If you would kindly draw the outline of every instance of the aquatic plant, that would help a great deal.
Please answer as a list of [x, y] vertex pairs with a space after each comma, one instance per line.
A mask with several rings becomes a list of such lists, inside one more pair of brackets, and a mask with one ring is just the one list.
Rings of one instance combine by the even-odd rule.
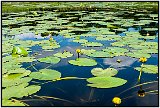
[[47, 69], [42, 69], [37, 72], [32, 72], [30, 75], [31, 78], [41, 80], [53, 80], [53, 81], [60, 78], [61, 77], [61, 73], [55, 70]]
[[28, 54], [28, 52], [22, 47], [20, 47], [14, 46], [12, 51], [12, 55], [18, 55], [26, 57]]
[[38, 61], [48, 63], [56, 64], [60, 62], [60, 58], [53, 56], [47, 56], [49, 57], [39, 58]]
[[112, 101], [115, 105], [116, 106], [120, 104], [121, 104], [121, 99], [118, 97], [114, 97], [112, 100]]
[[112, 77], [94, 77], [92, 78], [88, 78], [87, 81], [88, 82], [92, 84], [87, 84], [87, 86], [98, 88], [111, 88], [121, 86], [123, 85], [128, 81], [120, 78]]
[[61, 52], [54, 54], [54, 56], [62, 58], [66, 58], [74, 56], [73, 55], [71, 52], [65, 51], [63, 53], [59, 53]]
[[[119, 67], [127, 68], [138, 59], [142, 63], [141, 67], [135, 67], [135, 70], [140, 71], [139, 78], [137, 79], [141, 79], [142, 72], [152, 74], [158, 74], [158, 65], [144, 64], [148, 58], [153, 58], [154, 54], [157, 56], [158, 52], [158, 43], [149, 41], [156, 41], [158, 35], [156, 34], [158, 30], [158, 14], [149, 14], [159, 12], [154, 10], [158, 7], [158, 3], [144, 2], [144, 6], [140, 3], [135, 2], [130, 4], [125, 2], [119, 4], [114, 2], [100, 3], [91, 2], [83, 3], [74, 2], [74, 3], [67, 2], [61, 3], [55, 2], [43, 3], [35, 2], [29, 3], [3, 2], [2, 5], [2, 16], [3, 23], [2, 24], [2, 95], [2, 106], [28, 106], [27, 102], [37, 101], [41, 100], [46, 101], [51, 105], [55, 105], [51, 99], [58, 101], [68, 102], [60, 105], [69, 105], [67, 103], [78, 106], [75, 103], [68, 100], [51, 96], [40, 96], [34, 95], [40, 91], [43, 84], [52, 83], [56, 81], [67, 80], [84, 79], [90, 84], [86, 85], [91, 88], [87, 105], [92, 105], [102, 99], [93, 99], [94, 92], [99, 88], [108, 89], [121, 86], [127, 83], [127, 80], [116, 77], [114, 77], [118, 72]], [[67, 64], [76, 65], [72, 67], [79, 68], [76, 66], [87, 66], [83, 68], [91, 68], [90, 66], [100, 66], [103, 68], [95, 67], [91, 69], [91, 74], [95, 77], [87, 78], [80, 78], [72, 76], [67, 77], [63, 77], [63, 71], [62, 73], [56, 70], [50, 69], [46, 69], [52, 66], [54, 67], [61, 66], [61, 59]], [[158, 90], [153, 90], [147, 91], [141, 88], [141, 85], [146, 85], [150, 83], [157, 83], [157, 80], [136, 85], [121, 92], [122, 93], [130, 89], [140, 86], [140, 90], [132, 94], [137, 94], [142, 97], [147, 94], [158, 94]], [[63, 46], [72, 44], [71, 48], [72, 50], [74, 45], [79, 48], [84, 47], [85, 49], [76, 50], [78, 57], [72, 60], [68, 57], [75, 57], [70, 51], [64, 51]], [[121, 98], [117, 95], [111, 100], [116, 106], [121, 104], [122, 100], [128, 99], [133, 96]], [[108, 67], [101, 65], [101, 58], [103, 62]], [[85, 105], [87, 104], [78, 102], [79, 105]], [[35, 51], [39, 54], [35, 57], [34, 55]], [[113, 10], [120, 10], [116, 12], [110, 12]], [[83, 54], [84, 58], [80, 57], [80, 54]], [[104, 13], [104, 9], [108, 9]], [[42, 69], [39, 70], [39, 65]], [[52, 56], [45, 56], [50, 54]], [[51, 37], [54, 36], [55, 40]], [[25, 12], [19, 12], [21, 11], [27, 11]], [[9, 12], [15, 12], [13, 13], [7, 13]], [[43, 68], [46, 65], [48, 67]], [[60, 90], [61, 88], [56, 87]], [[32, 39], [34, 40], [27, 40]]]
[[91, 73], [95, 76], [100, 77], [104, 77], [115, 76], [118, 72], [116, 69], [112, 68], [103, 69], [101, 68], [93, 68], [91, 71]]
[[138, 82], [140, 82], [141, 77], [142, 73], [143, 62], [144, 64], [147, 60], [147, 58], [143, 57], [139, 59], [140, 63], [141, 61], [142, 63], [139, 76], [138, 78]]
[[68, 62], [73, 65], [82, 66], [93, 66], [97, 65], [97, 62], [95, 60], [87, 58], [78, 58], [75, 60], [69, 60]]
[[79, 53], [80, 55], [81, 51], [80, 49], [76, 49], [76, 53], [78, 54], [78, 59], [79, 57]]

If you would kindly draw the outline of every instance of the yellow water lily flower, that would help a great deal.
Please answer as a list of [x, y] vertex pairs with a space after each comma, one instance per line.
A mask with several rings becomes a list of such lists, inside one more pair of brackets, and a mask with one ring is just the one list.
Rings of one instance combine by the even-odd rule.
[[112, 102], [116, 105], [122, 104], [121, 103], [121, 99], [118, 97], [114, 97], [112, 100]]
[[76, 52], [79, 53], [82, 51], [80, 49], [76, 49]]
[[35, 35], [38, 35], [38, 32], [35, 32]]
[[122, 61], [119, 59], [116, 61], [119, 63]]
[[137, 94], [139, 97], [144, 97], [145, 95], [145, 91], [143, 90], [139, 90]]
[[76, 49], [77, 55], [78, 53], [78, 59], [81, 52], [81, 50], [80, 49]]
[[147, 61], [147, 58], [143, 57], [142, 57], [138, 60], [143, 63]]

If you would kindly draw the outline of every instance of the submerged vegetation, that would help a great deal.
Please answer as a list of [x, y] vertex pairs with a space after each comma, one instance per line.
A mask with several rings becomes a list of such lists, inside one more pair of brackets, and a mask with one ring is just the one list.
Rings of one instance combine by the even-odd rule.
[[[57, 106], [127, 106], [158, 106], [158, 85], [157, 83], [158, 71], [158, 7], [158, 2], [2, 2], [2, 84], [2, 106], [42, 106], [35, 102], [42, 101], [42, 105]], [[132, 98], [135, 102], [137, 96], [145, 98], [143, 99], [149, 101], [155, 100], [154, 102], [141, 104], [141, 101], [138, 97], [138, 102], [127, 104], [128, 100]], [[150, 99], [144, 97], [152, 95]], [[90, 90], [90, 93], [86, 92]]]

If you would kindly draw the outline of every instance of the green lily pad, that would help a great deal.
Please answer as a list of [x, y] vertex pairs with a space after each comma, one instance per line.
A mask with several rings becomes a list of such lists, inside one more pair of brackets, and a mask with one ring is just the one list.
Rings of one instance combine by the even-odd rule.
[[[8, 61], [10, 62], [3, 62], [2, 65], [2, 69], [6, 69], [7, 71], [12, 70], [14, 70], [21, 67], [22, 65], [13, 61]], [[3, 61], [3, 60], [2, 59], [2, 61]]]
[[[156, 65], [143, 65], [142, 68], [142, 72], [152, 74], [158, 74], [158, 66]], [[141, 70], [141, 67], [135, 67], [137, 68], [133, 68], [139, 71]]]
[[73, 65], [82, 66], [93, 66], [97, 65], [97, 62], [95, 60], [86, 58], [78, 58], [75, 60], [69, 60], [68, 62]]
[[13, 60], [18, 63], [27, 62], [31, 62], [35, 61], [35, 58], [33, 57], [12, 57]]
[[154, 54], [158, 54], [158, 49], [155, 49], [151, 48], [153, 49], [149, 48], [150, 49], [145, 48], [145, 49], [138, 50], [137, 52], [143, 53]]
[[16, 101], [8, 100], [4, 99], [3, 101], [2, 99], [2, 106], [25, 106], [25, 104], [24, 103], [20, 101]]
[[89, 41], [85, 39], [75, 39], [77, 40], [73, 40], [73, 42], [81, 43], [85, 43]]
[[62, 58], [66, 58], [71, 57], [74, 55], [72, 53], [67, 51], [68, 52], [58, 53], [54, 54], [54, 56]]
[[56, 64], [60, 62], [60, 58], [52, 56], [50, 56], [43, 58], [39, 58], [38, 61], [47, 63], [51, 63]]
[[61, 46], [59, 45], [53, 45], [51, 46], [42, 46], [42, 49], [46, 50], [59, 48]]
[[26, 77], [24, 78], [2, 78], [2, 87], [8, 87], [17, 85], [30, 82], [32, 79], [33, 78]]
[[120, 78], [112, 77], [92, 77], [94, 78], [89, 78], [86, 80], [90, 83], [93, 83], [91, 84], [87, 84], [87, 86], [98, 88], [111, 88], [121, 86], [123, 85], [128, 81]]
[[96, 38], [96, 40], [102, 41], [109, 40], [107, 41], [112, 40], [121, 40], [121, 36], [117, 35], [107, 35], [106, 37], [102, 36]]
[[91, 49], [81, 49], [81, 53], [84, 54], [86, 54], [87, 55], [92, 53], [96, 51], [97, 50]]
[[89, 42], [81, 44], [82, 46], [93, 47], [98, 47], [103, 46], [103, 44], [96, 42]]
[[38, 71], [40, 72], [32, 72], [30, 75], [31, 78], [41, 80], [52, 80], [59, 79], [61, 77], [61, 73], [55, 70], [47, 69], [42, 69], [40, 70]]
[[105, 47], [107, 48], [102, 50], [109, 53], [113, 56], [120, 56], [125, 55], [126, 52], [129, 52], [129, 50], [124, 48], [118, 47]]
[[142, 37], [142, 36], [138, 38], [140, 39], [147, 39], [152, 40], [156, 38], [155, 36], [144, 36]]
[[41, 89], [41, 86], [32, 85], [28, 86], [28, 83], [25, 83], [21, 84], [17, 86], [8, 87], [4, 89], [2, 89], [2, 99], [9, 99], [13, 97], [20, 98], [22, 97], [31, 95], [37, 92]]
[[102, 51], [115, 53], [118, 52], [123, 52], [124, 53], [129, 51], [129, 50], [124, 48], [118, 47], [106, 47], [106, 49], [102, 49], [104, 50]]
[[20, 73], [25, 74], [23, 73], [29, 74], [32, 72], [29, 70], [24, 69], [26, 68], [15, 68], [17, 69], [12, 69], [8, 70], [7, 74], [11, 74]]
[[124, 55], [135, 58], [142, 58], [140, 57], [150, 58], [152, 56], [150, 54], [137, 51], [133, 51], [135, 52], [129, 52]]
[[151, 31], [158, 31], [158, 28], [145, 28], [142, 30]]
[[101, 68], [93, 68], [91, 71], [91, 73], [95, 76], [100, 77], [104, 77], [113, 76], [117, 74], [118, 72], [116, 69], [112, 68], [103, 69]]

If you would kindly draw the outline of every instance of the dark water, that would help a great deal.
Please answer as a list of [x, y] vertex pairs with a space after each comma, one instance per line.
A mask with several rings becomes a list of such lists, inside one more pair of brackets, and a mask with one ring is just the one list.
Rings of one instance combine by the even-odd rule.
[[[127, 80], [128, 82], [124, 85], [119, 87], [107, 89], [102, 89], [92, 88], [85, 85], [87, 85], [87, 81], [82, 79], [72, 80], [65, 80], [53, 82], [49, 82], [42, 85], [41, 90], [35, 95], [44, 96], [48, 96], [55, 97], [67, 100], [69, 101], [65, 101], [50, 99], [48, 99], [48, 101], [43, 100], [37, 101], [28, 101], [27, 103], [32, 106], [115, 106], [112, 102], [112, 98], [116, 96], [119, 96], [122, 100], [122, 102], [120, 106], [157, 106], [158, 104], [158, 95], [152, 94], [148, 94], [147, 93], [145, 97], [139, 97], [138, 98], [137, 93], [140, 88], [138, 87], [129, 90], [121, 94], [120, 93], [127, 89], [136, 85], [137, 83], [137, 79], [140, 73], [136, 71], [135, 72], [134, 67], [140, 66], [142, 64], [137, 60], [139, 59], [134, 59], [129, 65], [122, 68], [117, 68], [119, 71], [116, 77], [122, 78]], [[107, 68], [111, 66], [104, 63], [105, 59], [103, 58], [93, 58], [97, 61], [98, 65], [97, 66], [87, 67], [73, 66], [75, 65], [68, 64], [68, 60], [73, 59], [77, 57], [75, 50], [75, 49], [79, 48], [83, 48], [90, 49], [87, 47], [83, 47], [78, 43], [76, 43], [72, 42], [73, 38], [65, 39], [63, 36], [59, 35], [57, 36], [53, 35], [53, 38], [59, 43], [61, 47], [52, 51], [42, 51], [41, 47], [37, 46], [30, 47], [33, 51], [30, 55], [34, 53], [34, 52], [38, 52], [42, 54], [42, 55], [37, 56], [37, 58], [51, 55], [55, 53], [60, 51], [67, 50], [73, 53], [74, 55], [73, 57], [65, 59], [61, 59], [61, 61], [57, 64], [51, 66], [47, 69], [53, 69], [58, 71], [62, 73], [62, 77], [71, 77], [88, 78], [92, 77], [91, 70], [92, 69], [96, 67], [105, 68]], [[153, 75], [143, 73], [141, 79], [142, 79], [141, 83], [157, 80], [158, 78], [158, 73], [157, 75], [153, 74]], [[15, 37], [22, 39], [23, 40], [36, 40], [34, 35], [35, 34], [32, 33], [28, 34], [23, 34]], [[150, 64], [157, 65], [158, 63], [158, 54], [153, 54], [151, 58], [150, 57], [146, 63], [146, 64]], [[153, 90], [157, 90], [158, 88], [158, 83], [154, 83], [150, 84], [141, 86], [143, 87], [142, 88], [147, 90], [145, 91]], [[100, 42], [105, 45], [102, 48], [109, 46], [112, 41], [99, 41], [95, 40], [95, 37], [80, 37], [86, 39], [90, 41], [95, 41]], [[50, 64], [40, 63], [34, 66], [37, 70], [45, 68]], [[139, 32], [141, 31], [141, 27], [128, 27], [127, 31], [131, 31]], [[23, 63], [23, 67], [27, 67], [30, 66], [30, 63]], [[32, 67], [28, 69], [32, 71], [32, 72], [37, 71]], [[118, 33], [118, 35], [123, 36], [125, 36], [125, 33], [121, 32], [123, 33]], [[42, 81], [34, 80], [38, 82], [44, 83], [46, 81]], [[157, 37], [156, 39], [151, 41], [158, 41]], [[82, 57], [86, 57], [83, 54]], [[148, 26], [150, 25], [145, 25]]]
[[[135, 71], [132, 67], [137, 67], [141, 65], [141, 63], [136, 60], [129, 66], [122, 67], [125, 69], [120, 69], [116, 77], [122, 78], [127, 80], [128, 82], [124, 85], [119, 87], [108, 89], [100, 89], [88, 87], [86, 81], [82, 79], [83, 80], [66, 80], [58, 81], [53, 83], [51, 82], [44, 84], [43, 84], [41, 89], [37, 94], [37, 95], [58, 97], [59, 98], [65, 99], [70, 101], [74, 103], [71, 103], [62, 101], [52, 100], [47, 100], [52, 102], [50, 103], [46, 102], [38, 103], [35, 101], [31, 102], [30, 104], [34, 106], [50, 106], [51, 103], [56, 106], [114, 106], [111, 100], [115, 96], [116, 96], [121, 92], [137, 84], [137, 79], [139, 75], [139, 72]], [[65, 59], [61, 59], [60, 63], [59, 63], [48, 68], [48, 69], [52, 69], [57, 70], [62, 73], [62, 77], [66, 77], [70, 76], [82, 78], [87, 78], [92, 77], [91, 70], [93, 68], [98, 67], [103, 68], [107, 68], [110, 66], [104, 64], [104, 59], [102, 58], [98, 58], [94, 59], [98, 62], [98, 66], [86, 67], [75, 66], [67, 63], [69, 59], [74, 59], [77, 57], [76, 56], [75, 49], [80, 47], [78, 43], [74, 43], [69, 41], [72, 39], [67, 39], [62, 42], [60, 42], [61, 48], [58, 49], [53, 52], [52, 51], [46, 52], [42, 52], [45, 56], [47, 55], [51, 55], [59, 51], [63, 51], [65, 49], [69, 50], [75, 54], [73, 57]], [[145, 97], [138, 97], [137, 94], [139, 87], [138, 87], [127, 91], [118, 96], [123, 99], [128, 97], [128, 99], [122, 100], [122, 104], [119, 106], [156, 106], [158, 103], [158, 95], [148, 94], [147, 93]], [[143, 83], [148, 81], [152, 81], [157, 80], [158, 75], [152, 75], [143, 73], [141, 78]], [[158, 63], [158, 55], [154, 53], [151, 58], [150, 57], [146, 63], [146, 64], [150, 64], [157, 65]], [[153, 83], [155, 84], [144, 85], [143, 89], [150, 87], [152, 88], [146, 90], [146, 91], [159, 89], [158, 88], [158, 83]], [[38, 70], [46, 67], [50, 64], [40, 63], [35, 66]], [[63, 36], [59, 36], [55, 37], [53, 36], [56, 41], [58, 42], [62, 40], [63, 40]], [[100, 42], [105, 44], [105, 46], [109, 46], [110, 42], [111, 41], [105, 42]], [[39, 47], [34, 46], [36, 47], [32, 47], [33, 50], [37, 50], [38, 48]], [[91, 91], [95, 91], [91, 97]], [[30, 68], [31, 71], [36, 71], [32, 68]], [[89, 40], [94, 40], [91, 38], [86, 38]], [[133, 28], [128, 29], [132, 31]], [[72, 49], [67, 49], [68, 47]], [[41, 51], [41, 48], [38, 50]], [[26, 64], [24, 64], [24, 68]]]

